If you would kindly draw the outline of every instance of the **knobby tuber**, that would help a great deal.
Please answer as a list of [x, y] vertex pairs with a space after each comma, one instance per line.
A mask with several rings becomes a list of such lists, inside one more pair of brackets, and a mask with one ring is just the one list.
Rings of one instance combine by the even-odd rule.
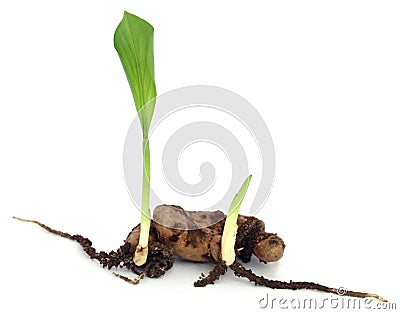
[[[206, 211], [186, 211], [179, 206], [161, 205], [156, 207], [154, 211], [151, 232], [151, 241], [157, 241], [166, 245], [170, 245], [173, 249], [175, 256], [191, 261], [202, 262], [220, 261], [221, 241], [222, 232], [224, 227], [225, 217], [224, 213], [221, 211], [210, 212]], [[236, 244], [236, 248], [239, 253], [238, 257], [245, 262], [250, 261], [252, 253], [263, 262], [274, 262], [279, 260], [283, 255], [285, 245], [282, 239], [275, 234], [265, 232], [265, 226], [264, 222], [254, 217], [239, 215], [238, 222], [238, 234]], [[140, 224], [132, 230], [125, 241], [135, 248], [139, 242]]]
[[[194, 262], [212, 262], [216, 265], [207, 276], [202, 275], [193, 285], [200, 287], [212, 284], [227, 271], [228, 267], [221, 261], [221, 238], [226, 216], [220, 211], [209, 212], [205, 211], [187, 211], [177, 205], [160, 205], [155, 208], [150, 228], [148, 258], [145, 264], [141, 268], [134, 264], [133, 257], [140, 237], [140, 225], [136, 226], [128, 235], [123, 244], [117, 250], [107, 253], [103, 251], [97, 252], [90, 240], [79, 235], [73, 235], [53, 229], [35, 220], [29, 220], [13, 217], [18, 220], [34, 223], [52, 233], [79, 243], [90, 258], [98, 260], [103, 267], [125, 267], [139, 276], [133, 279], [114, 273], [114, 275], [132, 284], [137, 284], [145, 276], [156, 278], [160, 277], [173, 266], [175, 256]], [[256, 256], [260, 262], [266, 263], [278, 261], [283, 255], [285, 247], [283, 240], [274, 233], [266, 233], [264, 222], [254, 217], [239, 215], [237, 222], [238, 228], [235, 246], [236, 256], [245, 263], [250, 261], [252, 255]], [[286, 282], [266, 279], [262, 276], [258, 276], [235, 261], [230, 267], [236, 276], [248, 278], [254, 284], [277, 289], [309, 289], [342, 295], [338, 289], [328, 287], [312, 282]], [[345, 295], [360, 298], [372, 297], [384, 302], [387, 301], [375, 294], [351, 291], [347, 291]]]

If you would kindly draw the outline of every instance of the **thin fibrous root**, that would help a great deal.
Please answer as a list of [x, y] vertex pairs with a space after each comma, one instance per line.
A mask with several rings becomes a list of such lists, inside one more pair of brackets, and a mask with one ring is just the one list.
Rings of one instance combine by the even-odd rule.
[[305, 289], [316, 290], [336, 294], [341, 296], [345, 296], [361, 298], [375, 298], [382, 302], [387, 302], [387, 300], [383, 298], [376, 294], [360, 292], [352, 291], [348, 291], [344, 289], [340, 289], [332, 288], [326, 286], [311, 282], [295, 282], [293, 281], [287, 282], [267, 279], [262, 276], [258, 276], [250, 270], [245, 268], [244, 266], [237, 262], [234, 262], [230, 267], [234, 272], [235, 276], [240, 277], [244, 277], [255, 283], [257, 285], [263, 286], [275, 289], [289, 289], [294, 290]]
[[225, 274], [227, 270], [227, 266], [225, 264], [221, 263], [216, 263], [214, 267], [207, 276], [202, 277], [197, 281], [194, 284], [195, 287], [203, 287], [209, 284], [214, 284], [215, 281], [219, 279], [220, 276]]
[[145, 276], [148, 270], [149, 266], [148, 264], [145, 269], [141, 272], [139, 274], [136, 278], [132, 279], [114, 272], [113, 273], [114, 276], [123, 280], [131, 284], [135, 285], [139, 284], [139, 283]]
[[12, 218], [23, 222], [33, 223], [40, 226], [41, 227], [51, 233], [68, 239], [75, 241], [74, 237], [68, 233], [56, 230], [49, 227], [35, 220], [22, 219], [22, 218], [17, 217], [13, 216]]

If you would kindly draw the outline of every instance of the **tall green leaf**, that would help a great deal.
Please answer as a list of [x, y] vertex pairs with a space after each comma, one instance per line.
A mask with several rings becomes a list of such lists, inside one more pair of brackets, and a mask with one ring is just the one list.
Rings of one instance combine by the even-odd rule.
[[153, 41], [154, 27], [146, 21], [136, 16], [125, 11], [121, 22], [116, 29], [114, 37], [114, 46], [118, 53], [127, 77], [133, 96], [141, 124], [144, 138], [147, 138], [150, 125], [154, 110], [156, 93], [156, 88], [154, 74], [154, 62]]

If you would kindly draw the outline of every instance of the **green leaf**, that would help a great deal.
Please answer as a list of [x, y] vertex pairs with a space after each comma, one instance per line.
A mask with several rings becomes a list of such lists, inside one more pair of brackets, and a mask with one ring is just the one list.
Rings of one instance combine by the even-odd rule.
[[157, 95], [154, 74], [154, 62], [153, 39], [154, 30], [153, 26], [146, 21], [136, 16], [125, 11], [123, 18], [116, 30], [114, 37], [114, 46], [117, 51], [126, 74], [133, 96], [141, 124], [144, 138], [147, 138], [148, 132], [153, 114], [155, 105], [155, 98]]
[[236, 222], [241, 204], [247, 192], [250, 182], [252, 178], [252, 175], [249, 175], [244, 182], [241, 187], [239, 191], [234, 197], [231, 204], [228, 212], [228, 217], [233, 216], [229, 218], [232, 219]]

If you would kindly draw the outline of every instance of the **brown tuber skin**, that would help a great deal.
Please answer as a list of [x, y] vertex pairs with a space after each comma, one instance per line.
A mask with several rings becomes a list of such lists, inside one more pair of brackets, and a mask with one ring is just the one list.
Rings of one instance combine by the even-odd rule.
[[[220, 261], [221, 247], [221, 239], [225, 221], [225, 216], [223, 212], [219, 211], [210, 212], [202, 211], [186, 211], [179, 206], [169, 205], [160, 205], [155, 208], [153, 215], [150, 242], [158, 241], [158, 242], [169, 245], [173, 248], [174, 255], [187, 260], [199, 262], [203, 262]], [[255, 239], [252, 243], [247, 243], [247, 239], [243, 238], [244, 243], [240, 246], [236, 248], [239, 252], [245, 248], [249, 249], [249, 245], [252, 246], [252, 253], [263, 262], [274, 262], [279, 260], [283, 256], [285, 245], [282, 239], [275, 234], [265, 232], [265, 224], [256, 218], [239, 215], [238, 222], [239, 231], [238, 236], [239, 239], [241, 227], [245, 228], [250, 220], [256, 221], [255, 228], [249, 230]], [[131, 231], [126, 240], [132, 247], [136, 247], [139, 240], [140, 224]]]

